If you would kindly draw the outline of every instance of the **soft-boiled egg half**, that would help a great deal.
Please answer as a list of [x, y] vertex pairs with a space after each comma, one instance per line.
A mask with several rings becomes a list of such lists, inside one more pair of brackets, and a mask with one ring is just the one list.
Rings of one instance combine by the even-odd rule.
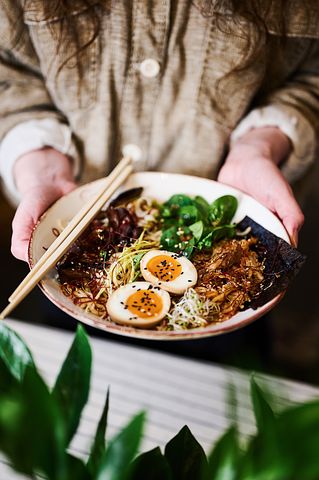
[[154, 285], [158, 286], [162, 289], [175, 294], [182, 294], [190, 287], [194, 286], [197, 282], [197, 271], [193, 264], [185, 257], [169, 251], [161, 250], [151, 250], [143, 256], [140, 264], [141, 272], [145, 280], [148, 281]]
[[166, 292], [148, 282], [133, 282], [119, 288], [112, 293], [109, 298], [107, 304], [108, 314], [114, 322], [140, 328], [150, 328], [156, 325], [166, 316], [169, 311], [171, 302], [170, 295]]

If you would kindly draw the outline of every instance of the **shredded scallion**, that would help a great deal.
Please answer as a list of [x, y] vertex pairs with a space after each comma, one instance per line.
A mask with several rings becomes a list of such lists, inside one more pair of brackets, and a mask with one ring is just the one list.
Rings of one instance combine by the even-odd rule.
[[106, 272], [107, 276], [106, 285], [110, 293], [113, 289], [134, 281], [140, 276], [140, 262], [143, 256], [149, 251], [159, 247], [159, 242], [147, 240], [144, 240], [144, 230], [139, 238], [131, 245], [127, 247], [124, 247], [123, 251], [115, 255], [115, 259]]

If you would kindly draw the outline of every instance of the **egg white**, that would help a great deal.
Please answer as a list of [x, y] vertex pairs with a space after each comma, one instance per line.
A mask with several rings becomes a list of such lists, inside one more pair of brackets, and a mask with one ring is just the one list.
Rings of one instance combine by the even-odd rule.
[[[110, 296], [107, 303], [107, 310], [109, 315], [114, 322], [125, 325], [140, 328], [151, 328], [157, 324], [166, 316], [169, 311], [171, 303], [170, 295], [164, 290], [155, 287], [151, 283], [142, 281], [138, 282], [133, 282], [123, 286], [114, 291]], [[147, 290], [149, 289], [161, 298], [163, 304], [160, 312], [153, 316], [148, 318], [143, 318], [133, 314], [132, 312], [125, 308], [127, 300], [131, 295], [138, 291], [138, 289]]]
[[[145, 280], [156, 286], [158, 286], [162, 289], [174, 294], [183, 294], [187, 289], [196, 285], [198, 277], [197, 271], [191, 261], [184, 256], [177, 256], [176, 253], [163, 250], [151, 250], [143, 256], [140, 265], [142, 275]], [[182, 268], [182, 272], [176, 279], [169, 281], [164, 281], [153, 275], [147, 268], [148, 262], [153, 258], [160, 255], [163, 255], [175, 258], [180, 264]]]

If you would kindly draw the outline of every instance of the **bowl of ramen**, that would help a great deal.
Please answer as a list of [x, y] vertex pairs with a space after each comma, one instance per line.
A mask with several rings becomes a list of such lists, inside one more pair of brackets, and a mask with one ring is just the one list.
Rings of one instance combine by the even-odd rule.
[[[229, 332], [245, 326], [263, 315], [275, 306], [282, 297], [290, 282], [302, 266], [304, 259], [289, 243], [287, 232], [276, 216], [251, 197], [235, 189], [214, 181], [185, 175], [150, 172], [134, 173], [101, 211], [79, 238], [40, 283], [40, 287], [48, 298], [64, 312], [88, 325], [117, 334], [148, 339], [171, 340], [200, 338]], [[99, 188], [101, 179], [80, 187], [58, 200], [41, 218], [33, 232], [29, 247], [29, 263], [31, 268], [82, 206]]]

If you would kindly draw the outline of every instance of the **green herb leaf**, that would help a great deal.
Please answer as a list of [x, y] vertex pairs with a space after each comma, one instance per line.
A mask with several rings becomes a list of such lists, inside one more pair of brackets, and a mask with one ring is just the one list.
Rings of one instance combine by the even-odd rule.
[[198, 243], [197, 246], [199, 250], [211, 248], [213, 243], [213, 231], [211, 231], [203, 237]]
[[193, 234], [193, 235], [197, 241], [199, 241], [203, 233], [204, 227], [203, 221], [201, 220], [189, 226], [189, 228]]
[[56, 405], [46, 386], [34, 367], [27, 367], [21, 383], [16, 383], [16, 389], [11, 391], [9, 396], [1, 396], [0, 403], [0, 450], [5, 453], [16, 470], [29, 475], [34, 475], [37, 471], [45, 474], [51, 479], [61, 480], [68, 479], [65, 475], [64, 434], [63, 423]]
[[134, 277], [133, 280], [134, 281], [136, 281], [140, 275], [140, 271], [139, 269], [141, 260], [145, 254], [145, 252], [144, 252], [142, 253], [141, 253], [134, 255], [133, 259], [133, 263], [135, 271], [136, 272]]
[[204, 230], [204, 234], [197, 245], [198, 250], [207, 249], [211, 249], [214, 243], [225, 238], [233, 238], [235, 234], [235, 225], [222, 225], [224, 226], [215, 227], [210, 230], [206, 229]]
[[187, 257], [187, 258], [191, 258], [195, 245], [195, 240], [196, 239], [192, 238], [186, 242], [183, 242], [182, 245], [182, 251], [183, 255]]
[[172, 196], [171, 196], [169, 200], [166, 201], [163, 205], [171, 208], [171, 210], [177, 210], [181, 207], [189, 205], [193, 205], [193, 201], [189, 196], [182, 194], [176, 194]]
[[160, 243], [163, 249], [171, 251], [176, 251], [179, 240], [179, 238], [177, 234], [177, 228], [178, 227], [174, 226], [170, 228], [162, 231], [162, 233]]
[[195, 196], [194, 201], [194, 202], [199, 209], [203, 220], [207, 221], [209, 212], [209, 203], [201, 196]]
[[160, 215], [164, 218], [168, 218], [172, 216], [173, 214], [172, 210], [171, 210], [170, 206], [163, 204], [160, 208]]
[[144, 479], [151, 480], [172, 480], [171, 470], [168, 463], [166, 459], [158, 447], [142, 454], [136, 458], [132, 465], [132, 472], [130, 476], [130, 480], [140, 480]]
[[141, 413], [133, 418], [131, 422], [110, 442], [101, 464], [96, 480], [126, 480], [129, 476], [131, 468], [130, 464], [134, 457], [138, 449], [141, 440], [145, 414]]
[[178, 214], [179, 216], [182, 220], [185, 225], [190, 225], [200, 220], [200, 214], [198, 208], [194, 205], [188, 205], [180, 208]]
[[231, 427], [217, 442], [214, 447], [208, 458], [209, 470], [209, 478], [216, 480], [236, 480], [238, 477], [238, 467], [241, 454], [238, 442], [238, 433], [235, 427]]
[[91, 350], [86, 333], [82, 327], [78, 326], [75, 338], [58, 376], [54, 387], [52, 393], [53, 398], [57, 401], [63, 414], [66, 430], [66, 438], [67, 444], [71, 440], [78, 426], [82, 410], [87, 401], [89, 391], [91, 368]]
[[102, 460], [105, 454], [106, 448], [105, 436], [106, 432], [107, 422], [107, 418], [109, 406], [109, 391], [108, 389], [105, 404], [103, 410], [96, 432], [90, 455], [87, 464], [89, 470], [94, 478], [97, 474]]
[[165, 456], [172, 470], [174, 480], [204, 480], [208, 479], [208, 466], [206, 456], [202, 448], [192, 434], [187, 426], [184, 426], [176, 436], [166, 445], [165, 452]]
[[183, 226], [183, 220], [178, 217], [170, 217], [168, 218], [162, 218], [162, 230], [165, 230], [170, 228], [173, 227]]
[[20, 336], [8, 327], [2, 322], [0, 325], [0, 357], [13, 377], [18, 381], [22, 381], [27, 367], [31, 367], [35, 369], [35, 367], [32, 356], [28, 348]]
[[216, 199], [210, 206], [209, 213], [209, 219], [213, 226], [218, 226], [228, 224], [230, 223], [236, 211], [238, 206], [238, 202], [235, 196], [230, 195], [226, 195]]
[[224, 225], [222, 226], [214, 227], [212, 231], [212, 243], [216, 242], [224, 238], [230, 238], [234, 237], [235, 233], [235, 226], [233, 225]]

